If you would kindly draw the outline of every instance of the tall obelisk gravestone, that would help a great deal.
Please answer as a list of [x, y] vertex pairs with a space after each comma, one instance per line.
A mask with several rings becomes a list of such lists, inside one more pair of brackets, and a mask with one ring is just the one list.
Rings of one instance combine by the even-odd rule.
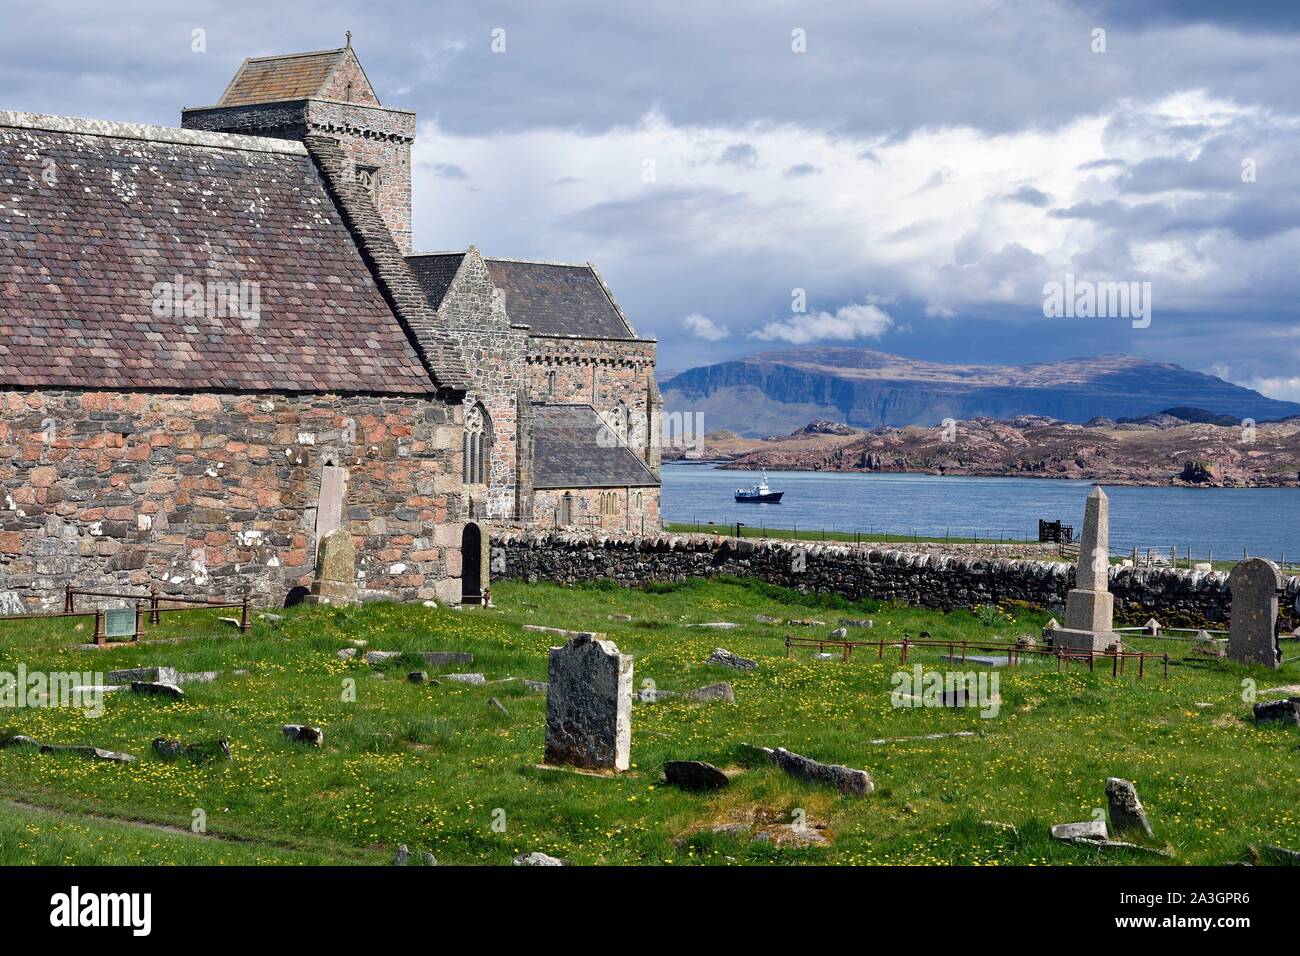
[[1094, 487], [1086, 502], [1080, 551], [1076, 571], [1076, 587], [1068, 593], [1064, 626], [1053, 631], [1053, 645], [1075, 651], [1104, 651], [1114, 644], [1121, 643], [1121, 636], [1113, 631], [1113, 598], [1108, 589], [1109, 549], [1108, 522], [1108, 499], [1100, 487]]

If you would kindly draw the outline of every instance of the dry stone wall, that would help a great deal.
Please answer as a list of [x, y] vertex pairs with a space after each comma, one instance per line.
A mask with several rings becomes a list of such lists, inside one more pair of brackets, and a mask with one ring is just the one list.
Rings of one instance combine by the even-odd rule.
[[[492, 560], [495, 577], [529, 581], [552, 581], [564, 584], [607, 579], [629, 587], [718, 575], [748, 577], [809, 592], [841, 595], [853, 599], [872, 598], [946, 610], [967, 608], [973, 605], [1017, 601], [1041, 607], [1061, 606], [1074, 582], [1075, 566], [1062, 562], [929, 554], [850, 545], [750, 541], [706, 535], [627, 536], [502, 529], [492, 536]], [[1109, 580], [1118, 624], [1140, 625], [1154, 615], [1166, 626], [1197, 626], [1228, 622], [1230, 598], [1226, 573], [1111, 567]], [[1300, 578], [1288, 578], [1284, 606], [1289, 609], [1300, 592]], [[1294, 627], [1293, 614], [1283, 622]]]

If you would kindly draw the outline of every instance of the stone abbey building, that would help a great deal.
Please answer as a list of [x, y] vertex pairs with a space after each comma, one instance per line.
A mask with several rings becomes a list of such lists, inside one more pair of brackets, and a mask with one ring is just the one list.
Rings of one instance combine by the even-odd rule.
[[416, 133], [415, 114], [381, 105], [350, 45], [339, 50], [246, 60], [215, 106], [184, 110], [181, 129], [0, 112], [0, 593], [0, 613], [59, 604], [64, 584], [228, 595], [247, 584], [261, 602], [293, 600], [312, 583], [319, 541], [337, 527], [352, 534], [361, 593], [410, 600], [477, 601], [489, 576], [489, 524], [634, 531], [658, 529], [660, 400], [654, 380], [655, 342], [639, 338], [594, 267], [485, 257], [477, 249], [417, 255], [411, 252], [411, 152]]

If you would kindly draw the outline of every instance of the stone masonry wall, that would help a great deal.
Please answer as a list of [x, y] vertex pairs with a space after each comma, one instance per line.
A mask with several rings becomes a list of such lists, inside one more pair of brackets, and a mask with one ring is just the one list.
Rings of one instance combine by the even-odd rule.
[[[571, 495], [570, 528], [585, 530], [597, 529], [608, 532], [655, 533], [661, 527], [659, 509], [659, 489], [652, 487], [628, 488], [568, 489], [540, 489], [534, 492], [533, 526], [541, 529], [560, 528], [561, 502], [565, 494]], [[617, 512], [602, 507], [604, 496], [612, 496], [617, 503]]]
[[426, 398], [93, 392], [0, 390], [0, 591], [14, 591], [31, 610], [61, 606], [63, 586], [143, 591], [156, 582], [166, 594], [232, 596], [249, 584], [258, 604], [280, 604], [293, 587], [310, 585], [314, 572], [317, 512], [323, 464], [345, 467], [349, 476], [341, 517], [353, 535], [358, 555], [358, 584], [365, 589], [403, 599], [459, 600], [461, 407]]
[[[528, 371], [530, 390], [534, 400], [555, 404], [589, 404], [608, 421], [615, 406], [621, 401], [628, 410], [628, 445], [648, 463], [649, 397], [652, 391], [656, 346], [654, 342], [635, 340], [574, 339], [553, 337], [531, 336], [529, 340]], [[555, 390], [550, 391], [548, 374], [555, 372]]]
[[[704, 535], [661, 535], [645, 537], [500, 529], [493, 535], [492, 550], [495, 578], [565, 583], [609, 579], [629, 587], [701, 576], [731, 575], [754, 578], [808, 592], [838, 594], [853, 599], [870, 598], [948, 610], [1015, 600], [1042, 607], [1061, 605], [1074, 582], [1074, 565], [1058, 562], [960, 557], [844, 545], [757, 542]], [[1230, 601], [1226, 573], [1166, 569], [1152, 570], [1111, 567], [1109, 581], [1115, 600], [1117, 625], [1140, 625], [1153, 614], [1165, 626], [1221, 625], [1228, 620]], [[1287, 578], [1282, 620], [1288, 629], [1298, 624], [1291, 606], [1300, 592], [1300, 578]]]
[[517, 438], [520, 394], [526, 386], [525, 361], [527, 353], [527, 334], [521, 327], [511, 325], [479, 252], [471, 246], [439, 307], [438, 318], [462, 354], [473, 386], [463, 399], [466, 410], [480, 403], [486, 411], [491, 425], [491, 451], [488, 486], [466, 486], [465, 492], [474, 504], [474, 514], [490, 521], [510, 521], [519, 517], [517, 474], [520, 455]]

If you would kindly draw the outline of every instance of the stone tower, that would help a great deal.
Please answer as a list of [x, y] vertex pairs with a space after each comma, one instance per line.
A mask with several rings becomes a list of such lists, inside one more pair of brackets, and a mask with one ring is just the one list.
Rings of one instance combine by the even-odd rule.
[[414, 112], [382, 106], [357, 58], [350, 41], [343, 49], [246, 59], [216, 105], [182, 110], [182, 124], [184, 128], [298, 140], [310, 134], [324, 134], [337, 140], [358, 182], [365, 186], [403, 255], [411, 253], [411, 150], [417, 128]]

